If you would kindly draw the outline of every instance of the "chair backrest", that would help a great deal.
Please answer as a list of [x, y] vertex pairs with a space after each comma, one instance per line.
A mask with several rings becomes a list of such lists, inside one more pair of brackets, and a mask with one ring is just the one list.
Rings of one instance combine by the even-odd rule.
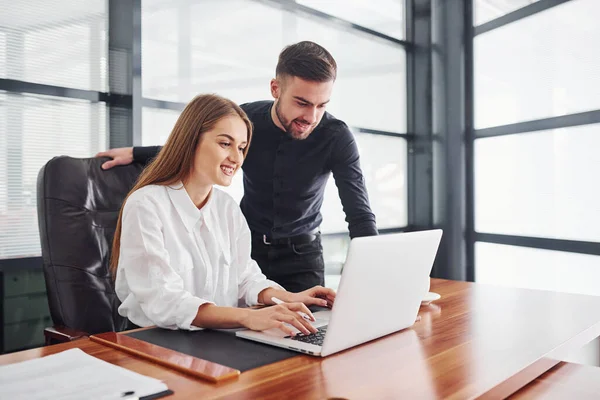
[[39, 172], [37, 184], [37, 197], [38, 219], [45, 279], [51, 316], [54, 324], [91, 333], [125, 330], [128, 320], [118, 315], [117, 309], [120, 304], [115, 292], [113, 279], [109, 271], [109, 263], [113, 238], [120, 208], [125, 198], [137, 179], [143, 167], [140, 163], [117, 167], [105, 171], [100, 168], [107, 158], [92, 158], [80, 159], [63, 156], [51, 159]]

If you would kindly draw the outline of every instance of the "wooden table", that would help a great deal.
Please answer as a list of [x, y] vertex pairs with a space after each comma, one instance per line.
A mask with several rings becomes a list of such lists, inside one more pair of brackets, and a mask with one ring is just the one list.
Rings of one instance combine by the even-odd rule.
[[511, 400], [522, 400], [536, 398], [542, 398], [546, 400], [555, 400], [574, 399], [581, 400], [592, 399], [597, 400], [600, 396], [600, 368], [592, 366], [561, 362], [510, 397]]
[[291, 398], [314, 399], [343, 398], [353, 399], [440, 398], [504, 398], [514, 393], [558, 364], [560, 359], [600, 335], [600, 297], [586, 296], [500, 287], [434, 279], [431, 290], [441, 294], [440, 300], [420, 310], [421, 320], [411, 328], [323, 359], [303, 355], [243, 373], [237, 380], [216, 384], [207, 383], [84, 339], [78, 341], [0, 356], [0, 365], [26, 360], [77, 347], [94, 356], [143, 374], [164, 380], [175, 393], [172, 398], [203, 398], [270, 399]]

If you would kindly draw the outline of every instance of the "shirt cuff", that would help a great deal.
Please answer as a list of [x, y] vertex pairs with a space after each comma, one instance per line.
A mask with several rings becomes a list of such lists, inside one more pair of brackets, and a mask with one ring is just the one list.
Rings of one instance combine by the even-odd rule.
[[192, 325], [193, 321], [197, 315], [199, 307], [204, 304], [215, 304], [197, 297], [190, 297], [185, 299], [184, 299], [178, 308], [177, 319], [176, 323], [179, 329], [188, 330], [200, 330], [203, 329]]
[[273, 281], [267, 279], [262, 281], [261, 281], [254, 284], [249, 291], [246, 298], [246, 302], [247, 306], [259, 305], [258, 296], [262, 290], [271, 287], [276, 289], [285, 290], [282, 286]]
[[365, 221], [360, 223], [349, 226], [350, 236], [352, 239], [356, 237], [373, 236], [378, 235], [378, 231], [376, 227], [376, 224], [374, 220]]

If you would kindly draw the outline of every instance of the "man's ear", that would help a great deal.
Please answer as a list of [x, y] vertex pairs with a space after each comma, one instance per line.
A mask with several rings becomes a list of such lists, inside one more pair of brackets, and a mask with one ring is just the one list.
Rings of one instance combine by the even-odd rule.
[[281, 91], [281, 83], [277, 78], [273, 78], [270, 82], [270, 88], [272, 96], [274, 99], [278, 99], [280, 97]]

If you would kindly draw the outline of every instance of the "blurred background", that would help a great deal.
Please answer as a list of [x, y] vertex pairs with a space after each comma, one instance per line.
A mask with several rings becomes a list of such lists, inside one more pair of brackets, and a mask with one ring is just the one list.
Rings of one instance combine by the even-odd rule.
[[[328, 111], [349, 125], [356, 136], [371, 203], [381, 234], [442, 227], [445, 235], [431, 276], [527, 288], [600, 295], [600, 189], [597, 181], [600, 169], [600, 65], [599, 0], [56, 0], [0, 1], [0, 295], [2, 324], [0, 350], [7, 352], [43, 344], [43, 328], [51, 325], [41, 264], [36, 204], [36, 178], [41, 167], [53, 156], [89, 157], [111, 147], [163, 144], [185, 104], [198, 93], [218, 93], [239, 103], [270, 99], [269, 82], [274, 75], [277, 56], [285, 45], [309, 39], [327, 48], [337, 60], [339, 72]], [[337, 286], [349, 242], [346, 223], [335, 185], [330, 179], [324, 203], [322, 229], [328, 286]], [[241, 171], [228, 191], [239, 201], [243, 193]]]

